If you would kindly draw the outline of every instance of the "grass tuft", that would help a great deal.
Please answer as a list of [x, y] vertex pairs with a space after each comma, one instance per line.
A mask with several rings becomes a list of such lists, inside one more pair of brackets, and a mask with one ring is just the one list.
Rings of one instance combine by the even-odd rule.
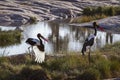
[[[0, 57], [0, 80], [42, 80], [40, 79], [49, 80], [86, 80], [98, 80], [115, 77], [120, 77], [120, 55], [117, 54], [116, 55], [114, 50], [112, 52], [113, 46], [115, 50], [119, 50], [115, 52], [117, 52], [120, 50], [116, 47], [120, 45], [120, 42], [118, 42], [113, 45], [109, 45], [105, 46], [105, 49], [101, 49], [94, 52], [94, 55], [91, 56], [91, 63], [89, 64], [88, 60], [88, 56], [76, 55], [78, 54], [74, 55], [73, 56], [74, 52], [70, 55], [57, 57], [52, 57], [47, 59], [44, 63], [40, 64], [33, 62], [28, 54], [24, 55], [13, 56], [9, 57]], [[104, 56], [103, 58], [103, 54], [107, 57], [105, 58]], [[95, 54], [100, 53], [97, 55]], [[110, 53], [112, 54], [109, 54]]]
[[20, 42], [21, 36], [21, 32], [17, 31], [13, 31], [9, 30], [10, 31], [0, 31], [0, 46], [3, 47], [15, 44], [19, 44]]

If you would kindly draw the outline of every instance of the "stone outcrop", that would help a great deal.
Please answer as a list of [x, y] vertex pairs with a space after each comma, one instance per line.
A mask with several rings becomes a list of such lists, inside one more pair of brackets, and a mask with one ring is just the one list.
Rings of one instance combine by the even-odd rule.
[[103, 1], [99, 0], [0, 0], [0, 25], [5, 26], [19, 26], [23, 25], [27, 23], [29, 23], [30, 16], [31, 17], [36, 17], [38, 21], [48, 20], [59, 19], [74, 17], [81, 15], [83, 7], [84, 8], [90, 6], [110, 6], [110, 5], [114, 6], [118, 6], [119, 4], [119, 0], [118, 1], [116, 0], [104, 0], [106, 1], [102, 0]]
[[75, 23], [69, 25], [75, 26], [84, 27], [92, 28], [90, 27], [92, 27], [92, 23], [95, 21], [97, 22], [99, 26], [103, 27], [104, 28], [106, 32], [112, 33], [116, 33], [120, 34], [120, 16], [111, 16], [113, 17], [104, 18], [106, 19], [94, 20], [94, 21], [90, 22], [83, 23], [79, 24], [73, 24]]

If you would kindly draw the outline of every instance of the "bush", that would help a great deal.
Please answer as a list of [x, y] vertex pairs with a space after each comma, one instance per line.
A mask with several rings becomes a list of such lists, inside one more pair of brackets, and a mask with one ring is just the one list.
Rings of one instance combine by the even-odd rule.
[[5, 70], [1, 69], [0, 70], [0, 80], [9, 80], [7, 78], [11, 76], [13, 74], [7, 69], [3, 69]]
[[81, 75], [77, 77], [77, 80], [100, 80], [100, 74], [98, 70], [92, 68], [88, 68], [90, 69], [85, 70]]
[[[51, 70], [51, 71], [55, 70], [58, 71], [62, 71], [66, 72], [72, 69], [76, 68], [83, 68], [81, 69], [85, 68], [88, 63], [87, 59], [85, 56], [84, 58], [81, 56], [74, 56], [76, 55], [71, 56], [67, 55], [69, 56], [59, 57], [61, 58], [55, 58], [50, 61], [46, 62], [47, 63], [42, 66], [45, 67]], [[78, 65], [78, 63], [79, 63], [79, 64]], [[78, 66], [79, 66], [80, 67], [78, 67]]]
[[98, 69], [101, 75], [101, 78], [104, 78], [102, 79], [106, 78], [110, 78], [111, 76], [110, 65], [110, 61], [109, 61], [105, 59], [103, 59], [99, 60], [96, 64], [96, 69]]
[[18, 31], [0, 31], [0, 46], [3, 47], [10, 45], [16, 44], [20, 43], [21, 35], [22, 34]]
[[83, 15], [88, 15], [86, 16], [91, 15], [97, 15], [95, 14], [99, 15], [103, 15], [102, 14], [109, 16], [120, 15], [120, 7], [114, 7], [110, 6], [112, 7], [96, 7], [98, 8], [91, 7], [87, 7], [83, 9]]
[[83, 14], [86, 15], [92, 15], [92, 13], [91, 13], [93, 10], [93, 8], [89, 7], [83, 9]]
[[55, 73], [55, 71], [51, 73], [52, 77], [52, 80], [66, 80], [68, 76], [65, 74], [66, 73], [56, 71]]
[[113, 77], [118, 77], [120, 74], [120, 56], [114, 55], [110, 55], [109, 60], [111, 61], [110, 68], [112, 76]]
[[[111, 44], [105, 45], [102, 49], [101, 47], [100, 52], [105, 54], [108, 55], [120, 55], [120, 42], [117, 42], [115, 43], [113, 45]], [[113, 57], [115, 56], [110, 56]]]
[[95, 14], [97, 15], [93, 15], [89, 16], [91, 15], [87, 16], [89, 15], [85, 16], [85, 15], [79, 18], [75, 18], [71, 23], [78, 23], [91, 22], [89, 21], [100, 19], [108, 17], [107, 16], [103, 14], [102, 15], [98, 14], [99, 15]]
[[[41, 67], [36, 65], [37, 66], [32, 66], [34, 65], [30, 66], [26, 66], [21, 69], [21, 71], [20, 69], [18, 73], [10, 75], [11, 76], [6, 77], [6, 80], [50, 80], [50, 76], [48, 75], [49, 74], [45, 72], [47, 71], [42, 70]], [[3, 80], [5, 80], [4, 78]]]
[[9, 80], [9, 77], [16, 73], [15, 69], [14, 71], [14, 66], [7, 62], [4, 62], [0, 64], [0, 80]]
[[120, 76], [120, 62], [116, 61], [112, 61], [110, 67], [112, 77], [116, 77]]
[[8, 58], [4, 57], [0, 57], [0, 64], [4, 63], [5, 62], [9, 63], [9, 62]]
[[37, 18], [32, 16], [30, 16], [30, 18], [28, 22], [31, 24], [33, 24], [37, 22]]

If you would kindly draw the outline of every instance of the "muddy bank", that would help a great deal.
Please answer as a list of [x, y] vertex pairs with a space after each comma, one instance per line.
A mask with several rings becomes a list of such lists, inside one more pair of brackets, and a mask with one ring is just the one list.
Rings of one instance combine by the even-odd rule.
[[105, 0], [107, 1], [101, 0], [103, 1], [99, 0], [90, 0], [92, 1], [86, 0], [11, 0], [13, 1], [9, 0], [0, 0], [0, 25], [3, 26], [19, 26], [23, 25], [27, 23], [29, 23], [30, 19], [30, 17], [36, 17], [38, 21], [50, 20], [59, 19], [68, 18], [73, 17], [80, 16], [82, 12], [82, 9], [89, 6], [108, 6], [112, 5], [113, 6], [118, 6], [120, 4], [119, 1], [120, 0]]

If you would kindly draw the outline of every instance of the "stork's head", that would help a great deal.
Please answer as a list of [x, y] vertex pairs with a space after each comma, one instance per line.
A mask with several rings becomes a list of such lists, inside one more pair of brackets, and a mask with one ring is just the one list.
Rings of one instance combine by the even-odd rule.
[[93, 22], [93, 23], [94, 28], [97, 24], [96, 22]]
[[96, 28], [101, 29], [99, 30], [103, 31], [105, 30], [96, 23], [98, 22], [93, 22], [93, 27]]
[[48, 42], [49, 41], [45, 38], [39, 33], [37, 35], [38, 38], [42, 38], [44, 40]]
[[39, 33], [38, 32], [37, 37], [41, 37], [41, 34]]

